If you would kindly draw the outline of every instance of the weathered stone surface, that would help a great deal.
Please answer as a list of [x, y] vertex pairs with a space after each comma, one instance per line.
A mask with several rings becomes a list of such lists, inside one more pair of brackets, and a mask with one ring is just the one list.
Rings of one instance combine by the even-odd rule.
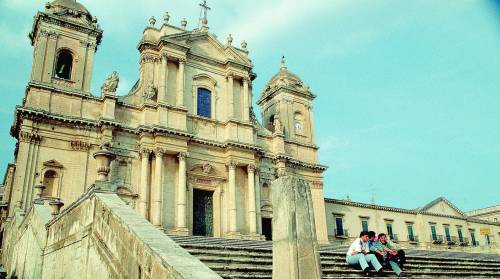
[[182, 248], [162, 232], [136, 213], [114, 193], [102, 193], [88, 192], [75, 203], [71, 205], [53, 220], [47, 205], [34, 205], [26, 216], [16, 216], [20, 221], [13, 220], [6, 236], [5, 250], [3, 254], [9, 276], [16, 274], [19, 278], [179, 278], [220, 279], [218, 275]]
[[311, 193], [308, 183], [304, 180], [296, 176], [283, 176], [272, 182], [273, 212], [273, 279], [282, 279], [296, 278], [305, 279], [321, 278], [321, 269], [318, 244], [317, 242]]

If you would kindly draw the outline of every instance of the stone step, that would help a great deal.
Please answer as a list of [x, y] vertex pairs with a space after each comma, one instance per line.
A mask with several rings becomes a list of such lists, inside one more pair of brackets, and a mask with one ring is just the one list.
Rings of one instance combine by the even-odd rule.
[[[266, 258], [272, 263], [272, 253], [267, 253], [247, 251], [246, 249], [230, 249], [230, 250], [211, 247], [201, 247], [195, 246], [187, 245], [183, 245], [191, 254], [198, 255], [216, 255], [226, 257], [228, 257], [255, 258], [261, 259]], [[411, 263], [421, 265], [431, 264], [443, 266], [451, 265], [474, 266], [478, 265], [478, 260], [454, 259], [444, 259], [440, 258], [436, 259], [420, 258], [415, 258], [411, 256], [408, 256], [408, 263]], [[332, 256], [323, 256], [322, 252], [321, 255], [322, 262], [326, 263], [345, 262], [345, 255], [339, 256], [340, 255]], [[500, 268], [500, 262], [481, 261], [481, 266], [485, 266], [495, 268]]]
[[[190, 253], [198, 258], [210, 268], [215, 271], [224, 278], [234, 279], [239, 278], [272, 278], [272, 242], [268, 241], [216, 238], [193, 236], [170, 236]], [[413, 278], [472, 278], [500, 278], [500, 256], [493, 255], [413, 250], [408, 250], [407, 255], [407, 263], [404, 270], [413, 274]], [[330, 245], [324, 245], [320, 247], [320, 252], [323, 274], [323, 278], [362, 278], [363, 272], [350, 266], [345, 262], [345, 252], [348, 247], [342, 247]], [[395, 274], [389, 267], [385, 273], [385, 278], [396, 278]]]

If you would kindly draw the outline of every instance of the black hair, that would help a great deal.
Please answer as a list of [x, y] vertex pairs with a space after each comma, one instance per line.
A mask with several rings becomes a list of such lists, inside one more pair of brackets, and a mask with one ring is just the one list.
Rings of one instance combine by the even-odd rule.
[[378, 236], [379, 240], [382, 236], [386, 236], [386, 234], [385, 233], [380, 233]]
[[366, 235], [368, 235], [370, 234], [366, 231], [361, 231], [360, 233], [360, 237], [362, 237]]
[[370, 239], [371, 238], [375, 237], [376, 233], [373, 231], [368, 231], [368, 235]]

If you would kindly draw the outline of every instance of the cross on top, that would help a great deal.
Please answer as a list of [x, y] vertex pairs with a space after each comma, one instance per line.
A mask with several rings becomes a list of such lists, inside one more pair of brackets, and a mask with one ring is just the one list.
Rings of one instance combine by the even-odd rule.
[[206, 0], [203, 1], [203, 2], [199, 4], [201, 8], [201, 12], [203, 15], [200, 19], [204, 25], [208, 23], [207, 16], [207, 11], [211, 10], [211, 9], [208, 5]]

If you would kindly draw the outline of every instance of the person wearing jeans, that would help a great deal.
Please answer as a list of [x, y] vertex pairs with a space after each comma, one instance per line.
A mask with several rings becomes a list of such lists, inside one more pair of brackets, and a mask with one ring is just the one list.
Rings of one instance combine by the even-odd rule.
[[377, 254], [384, 259], [385, 263], [389, 264], [398, 277], [402, 277], [411, 276], [411, 274], [402, 272], [401, 266], [405, 263], [406, 259], [403, 250], [397, 250], [391, 243], [387, 241], [387, 237], [384, 233], [378, 234], [378, 241], [374, 243], [370, 249], [373, 252]]
[[360, 237], [353, 241], [348, 250], [346, 256], [346, 262], [350, 265], [356, 266], [360, 265], [366, 277], [372, 275], [369, 271], [369, 265], [370, 263], [380, 276], [382, 272], [382, 267], [374, 254], [370, 254], [370, 250], [368, 244], [369, 237], [367, 231], [363, 231], [360, 233]]

